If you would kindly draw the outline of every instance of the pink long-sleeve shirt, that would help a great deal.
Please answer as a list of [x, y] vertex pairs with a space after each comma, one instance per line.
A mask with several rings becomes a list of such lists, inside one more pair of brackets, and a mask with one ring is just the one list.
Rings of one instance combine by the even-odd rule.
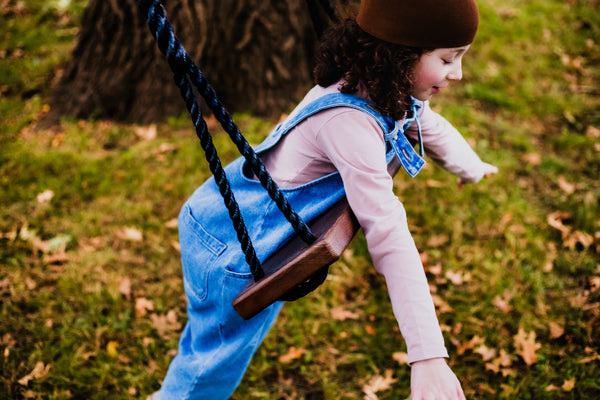
[[[387, 170], [383, 133], [373, 118], [361, 111], [347, 107], [339, 107], [320, 112], [306, 119], [285, 136], [279, 144], [262, 155], [266, 167], [275, 181], [282, 187], [298, 186], [337, 170], [341, 175], [349, 204], [361, 225], [367, 241], [368, 248], [376, 270], [385, 277], [393, 311], [407, 345], [409, 363], [432, 358], [448, 356], [418, 250], [409, 231], [405, 209], [393, 191], [393, 181]], [[444, 168], [460, 177], [467, 182], [477, 182], [483, 175], [483, 163], [456, 129], [425, 102], [421, 116], [421, 127], [423, 140], [427, 154]], [[339, 83], [326, 88], [316, 86], [305, 97], [292, 114], [320, 96], [338, 91]], [[417, 137], [416, 122], [409, 128], [407, 135]]]

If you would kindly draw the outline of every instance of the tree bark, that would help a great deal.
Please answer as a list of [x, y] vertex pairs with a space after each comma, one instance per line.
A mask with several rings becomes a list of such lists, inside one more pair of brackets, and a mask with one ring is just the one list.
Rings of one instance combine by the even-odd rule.
[[[311, 68], [317, 37], [307, 2], [296, 0], [183, 0], [179, 1], [162, 1], [176, 35], [207, 78], [229, 111], [246, 111], [265, 116], [276, 115], [288, 109], [311, 83]], [[163, 120], [167, 116], [182, 114], [185, 108], [165, 58], [159, 51], [135, 0], [91, 0], [84, 13], [78, 41], [59, 81], [53, 90], [50, 100], [51, 109], [44, 123], [53, 124], [62, 116], [81, 118], [97, 117], [127, 122], [146, 123]], [[337, 10], [347, 14], [348, 0], [337, 0]], [[316, 9], [324, 25], [330, 23], [322, 9]]]

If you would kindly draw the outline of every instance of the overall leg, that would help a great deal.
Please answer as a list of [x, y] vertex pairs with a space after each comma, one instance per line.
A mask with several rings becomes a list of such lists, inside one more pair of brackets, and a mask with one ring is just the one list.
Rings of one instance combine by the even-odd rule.
[[188, 399], [227, 400], [239, 384], [248, 366], [253, 355], [273, 324], [284, 303], [275, 303], [251, 319], [245, 321], [233, 308], [232, 303], [235, 297], [252, 278], [247, 265], [243, 262], [230, 263], [229, 253], [230, 249], [212, 236], [197, 222], [185, 206], [180, 215], [179, 224], [185, 292], [188, 298], [188, 321], [180, 339], [178, 353], [172, 361], [161, 388], [159, 399], [164, 400], [176, 399], [181, 400]]

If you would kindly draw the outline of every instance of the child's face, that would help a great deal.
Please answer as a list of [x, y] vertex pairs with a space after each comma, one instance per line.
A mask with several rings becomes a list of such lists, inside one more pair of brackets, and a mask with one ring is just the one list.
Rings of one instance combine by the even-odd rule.
[[450, 80], [460, 80], [462, 77], [462, 58], [471, 45], [454, 48], [438, 48], [421, 56], [415, 67], [413, 78], [413, 97], [423, 101], [430, 99], [433, 95], [439, 93], [440, 90], [449, 85]]

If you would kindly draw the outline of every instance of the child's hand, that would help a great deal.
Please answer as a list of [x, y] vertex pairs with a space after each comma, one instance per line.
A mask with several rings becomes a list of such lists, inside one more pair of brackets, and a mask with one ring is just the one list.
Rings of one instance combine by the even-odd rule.
[[[498, 172], [498, 168], [490, 164], [483, 162], [482, 161], [482, 166], [481, 170], [483, 178], [486, 178]], [[461, 178], [458, 179], [458, 184], [459, 188], [463, 188], [466, 183], [470, 183], [472, 182], [465, 181]]]
[[411, 367], [411, 400], [427, 400], [431, 399], [440, 400], [466, 400], [460, 384], [455, 375], [448, 366], [444, 358], [434, 358], [413, 363]]

